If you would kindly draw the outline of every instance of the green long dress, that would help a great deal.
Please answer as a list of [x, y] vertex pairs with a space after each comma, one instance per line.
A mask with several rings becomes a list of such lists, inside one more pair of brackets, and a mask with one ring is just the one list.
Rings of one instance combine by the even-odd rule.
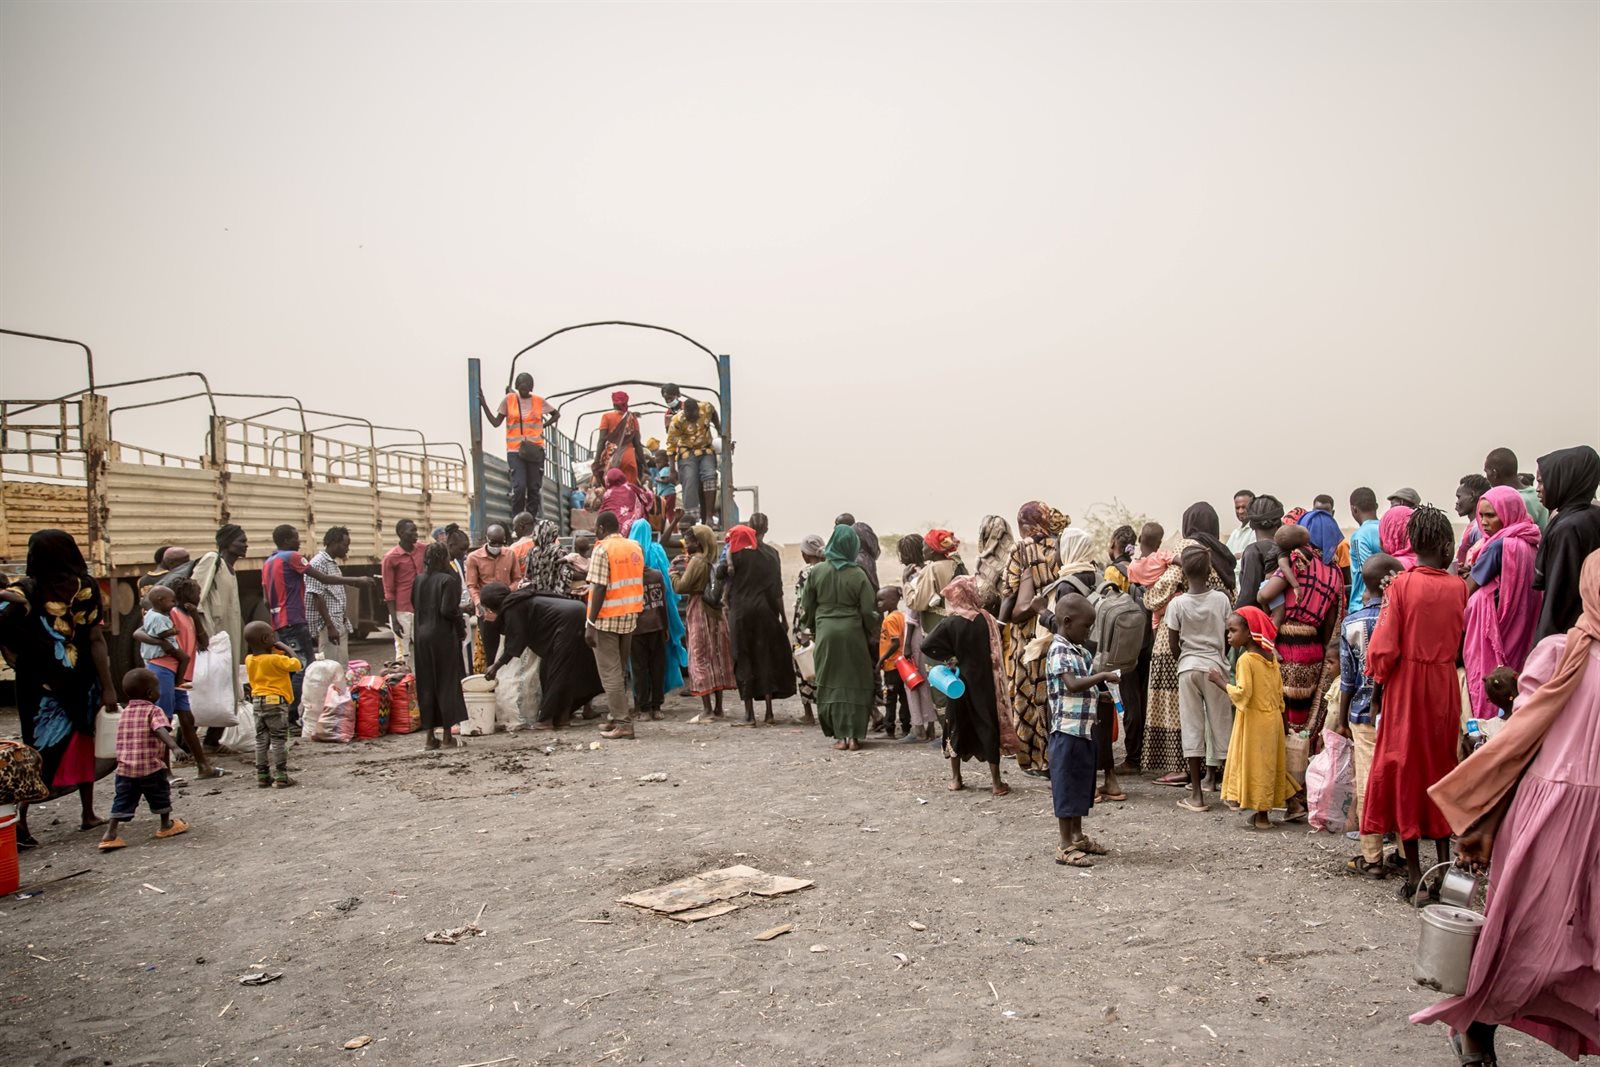
[[879, 622], [872, 587], [865, 573], [857, 566], [836, 567], [821, 565], [812, 567], [801, 599], [805, 627], [816, 635], [815, 670], [816, 702], [819, 722], [825, 735], [840, 740], [865, 740], [874, 696], [874, 644], [878, 636]]

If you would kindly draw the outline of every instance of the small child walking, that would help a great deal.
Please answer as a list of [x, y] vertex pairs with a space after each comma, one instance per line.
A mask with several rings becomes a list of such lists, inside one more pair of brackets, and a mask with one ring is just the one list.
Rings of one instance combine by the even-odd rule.
[[1255, 606], [1244, 606], [1227, 617], [1227, 645], [1242, 651], [1235, 668], [1236, 684], [1229, 684], [1219, 667], [1208, 671], [1211, 683], [1225, 688], [1236, 708], [1222, 788], [1223, 799], [1253, 813], [1246, 825], [1257, 830], [1270, 829], [1269, 810], [1287, 807], [1286, 823], [1307, 817], [1304, 804], [1294, 799], [1301, 788], [1288, 774], [1284, 734], [1284, 702], [1281, 676], [1275, 653], [1276, 630], [1267, 614]]
[[882, 673], [884, 700], [884, 718], [882, 728], [886, 740], [893, 740], [895, 736], [896, 707], [897, 703], [902, 734], [909, 736], [911, 729], [910, 708], [906, 688], [898, 670], [898, 664], [905, 657], [906, 619], [899, 609], [902, 593], [900, 587], [886, 586], [880, 590], [876, 599], [876, 606], [883, 618], [880, 634], [878, 668]]
[[[287, 739], [290, 710], [294, 702], [292, 676], [303, 669], [303, 665], [288, 646], [276, 639], [276, 634], [268, 622], [254, 621], [245, 626], [244, 637], [249, 653], [245, 661], [250, 685], [256, 737], [256, 772], [258, 788], [287, 788], [298, 784], [287, 774]], [[275, 773], [269, 773], [269, 747]]]
[[1094, 608], [1084, 596], [1072, 592], [1058, 602], [1055, 613], [1056, 633], [1046, 658], [1047, 704], [1050, 728], [1047, 755], [1054, 811], [1058, 820], [1059, 840], [1055, 858], [1058, 864], [1084, 868], [1094, 866], [1092, 857], [1105, 855], [1107, 850], [1083, 833], [1082, 821], [1093, 805], [1099, 759], [1093, 732], [1097, 718], [1096, 689], [1106, 683], [1120, 681], [1120, 671], [1091, 672], [1092, 653], [1083, 646], [1097, 615]]
[[120, 834], [120, 826], [135, 817], [140, 799], [145, 799], [152, 813], [160, 817], [160, 828], [154, 836], [161, 840], [186, 832], [187, 824], [171, 817], [171, 788], [167, 777], [168, 753], [179, 751], [166, 715], [155, 701], [160, 691], [160, 684], [152, 670], [138, 667], [124, 675], [123, 690], [129, 701], [119, 716], [116, 741], [115, 799], [105, 833], [98, 846], [100, 851], [111, 851], [127, 847]]
[[1192, 812], [1209, 811], [1202, 787], [1208, 729], [1213, 739], [1215, 766], [1225, 768], [1233, 722], [1233, 708], [1226, 689], [1212, 681], [1210, 672], [1227, 670], [1227, 622], [1231, 607], [1227, 594], [1207, 587], [1212, 561], [1206, 548], [1192, 547], [1180, 559], [1188, 590], [1169, 603], [1163, 620], [1172, 653], [1177, 662], [1179, 709], [1182, 748], [1188, 770], [1189, 794], [1178, 802], [1179, 807]]

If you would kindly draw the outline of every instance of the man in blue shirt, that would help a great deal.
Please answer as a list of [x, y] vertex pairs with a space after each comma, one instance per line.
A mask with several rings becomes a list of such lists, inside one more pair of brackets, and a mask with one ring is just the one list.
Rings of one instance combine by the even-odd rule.
[[1374, 490], [1369, 487], [1360, 487], [1353, 491], [1350, 497], [1350, 511], [1359, 528], [1350, 535], [1350, 555], [1351, 597], [1346, 611], [1352, 613], [1361, 608], [1365, 586], [1363, 572], [1365, 561], [1382, 550], [1379, 536], [1378, 503]]

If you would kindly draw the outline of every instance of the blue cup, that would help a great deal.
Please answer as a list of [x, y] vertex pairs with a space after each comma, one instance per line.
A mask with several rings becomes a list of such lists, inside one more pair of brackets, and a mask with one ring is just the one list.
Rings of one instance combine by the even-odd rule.
[[960, 677], [958, 669], [942, 664], [936, 664], [928, 670], [927, 680], [933, 688], [950, 699], [959, 699], [964, 695], [965, 685]]

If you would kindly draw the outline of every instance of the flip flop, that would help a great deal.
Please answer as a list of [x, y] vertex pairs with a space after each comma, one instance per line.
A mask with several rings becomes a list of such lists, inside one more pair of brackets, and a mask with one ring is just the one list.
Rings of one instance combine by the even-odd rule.
[[1055, 860], [1057, 864], [1081, 868], [1092, 868], [1094, 864], [1089, 854], [1082, 851], [1082, 849], [1058, 847], [1056, 851]]
[[1156, 784], [1164, 786], [1186, 788], [1190, 785], [1187, 774], [1182, 775], [1167, 775], [1156, 779]]
[[1011, 787], [1005, 783], [992, 789], [992, 795], [995, 797], [1003, 797], [1011, 794]]
[[188, 825], [180, 819], [173, 819], [172, 824], [168, 829], [155, 831], [154, 837], [158, 839], [163, 839], [173, 837], [183, 833], [187, 831]]
[[1209, 811], [1209, 805], [1203, 803], [1197, 804], [1187, 797], [1177, 801], [1177, 807], [1191, 812], [1200, 813]]
[[1094, 803], [1109, 802], [1124, 802], [1128, 800], [1128, 794], [1121, 792], [1110, 794], [1096, 792], [1094, 799]]
[[[195, 778], [198, 780], [208, 780], [223, 777], [230, 773], [227, 769], [219, 767], [212, 767], [209, 773], [196, 773]], [[178, 780], [174, 778], [174, 783]]]
[[127, 847], [127, 843], [120, 836], [112, 839], [102, 839], [97, 846], [99, 851], [111, 851]]
[[1291, 813], [1286, 812], [1282, 822], [1286, 824], [1291, 823], [1305, 822], [1308, 818], [1309, 812], [1306, 808], [1297, 812]]

